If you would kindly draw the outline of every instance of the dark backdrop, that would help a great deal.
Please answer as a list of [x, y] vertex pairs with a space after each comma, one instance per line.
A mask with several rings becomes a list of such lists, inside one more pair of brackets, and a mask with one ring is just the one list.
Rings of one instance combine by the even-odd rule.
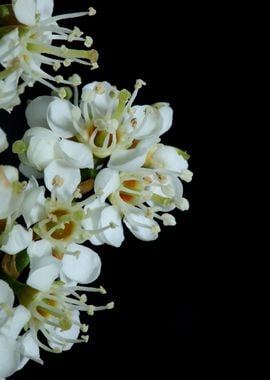
[[[149, 104], [159, 101], [169, 101], [175, 110], [173, 127], [162, 139], [166, 143], [178, 146], [191, 154], [190, 167], [195, 172], [193, 183], [184, 184], [185, 195], [190, 201], [191, 207], [189, 212], [175, 212], [178, 226], [162, 228], [159, 239], [154, 242], [143, 242], [135, 239], [126, 230], [126, 239], [121, 248], [117, 249], [107, 246], [95, 247], [103, 262], [102, 274], [97, 282], [108, 290], [107, 298], [100, 297], [100, 303], [115, 300], [115, 310], [96, 314], [90, 321], [90, 340], [88, 344], [74, 346], [72, 350], [60, 355], [41, 353], [46, 362], [43, 368], [33, 362], [11, 378], [17, 380], [40, 376], [74, 378], [73, 370], [78, 371], [78, 378], [85, 376], [90, 378], [98, 375], [105, 378], [109, 375], [129, 379], [134, 375], [151, 377], [165, 369], [165, 379], [179, 378], [186, 372], [190, 377], [194, 369], [199, 369], [206, 354], [205, 348], [207, 332], [202, 320], [205, 312], [205, 259], [207, 252], [204, 248], [205, 234], [203, 230], [202, 203], [207, 201], [201, 194], [201, 158], [203, 151], [201, 140], [206, 121], [203, 117], [205, 104], [205, 88], [207, 80], [204, 73], [205, 57], [204, 25], [201, 19], [201, 9], [194, 4], [189, 6], [182, 2], [176, 6], [172, 0], [167, 0], [161, 7], [155, 2], [138, 0], [121, 4], [117, 2], [97, 1], [91, 3], [97, 10], [97, 16], [74, 21], [94, 39], [94, 45], [100, 53], [100, 69], [93, 71], [77, 66], [72, 67], [83, 76], [84, 84], [96, 80], [106, 80], [120, 88], [125, 87], [131, 90], [137, 77], [145, 80], [148, 84], [139, 93], [136, 104]], [[25, 127], [23, 107], [17, 107], [11, 115], [0, 112], [0, 125], [11, 132], [13, 139], [20, 138]], [[55, 13], [82, 10], [89, 6], [88, 1], [79, 0], [69, 5], [56, 0]], [[24, 100], [46, 93], [46, 88], [37, 86], [33, 89], [27, 89]], [[10, 159], [16, 164], [15, 159], [5, 154], [0, 159]]]

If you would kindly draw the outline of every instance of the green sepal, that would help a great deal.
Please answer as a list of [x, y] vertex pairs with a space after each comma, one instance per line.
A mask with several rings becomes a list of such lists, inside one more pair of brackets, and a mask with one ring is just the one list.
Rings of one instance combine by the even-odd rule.
[[25, 249], [24, 251], [20, 252], [16, 255], [16, 268], [19, 273], [20, 273], [29, 265], [30, 261], [29, 257]]
[[191, 156], [186, 152], [178, 148], [176, 148], [178, 154], [182, 156], [185, 160], [189, 160]]

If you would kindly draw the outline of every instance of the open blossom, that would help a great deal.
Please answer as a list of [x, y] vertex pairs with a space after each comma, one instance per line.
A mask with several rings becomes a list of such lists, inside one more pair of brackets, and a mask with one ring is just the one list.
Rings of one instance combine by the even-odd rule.
[[[87, 230], [91, 231], [92, 230], [96, 231], [97, 233], [91, 235], [89, 240], [92, 244], [97, 245], [106, 244], [111, 245], [115, 247], [120, 247], [124, 239], [124, 234], [122, 225], [121, 220], [121, 214], [118, 208], [110, 205], [104, 202], [104, 200], [99, 197], [92, 196], [86, 204], [84, 210], [89, 216], [85, 218], [82, 222], [83, 227]], [[107, 227], [113, 224], [112, 229]]]
[[[158, 162], [157, 169], [147, 168], [140, 168], [134, 171], [124, 172], [109, 168], [102, 169], [98, 174], [95, 180], [95, 192], [102, 201], [109, 200], [112, 205], [119, 209], [124, 222], [131, 232], [138, 238], [142, 240], [153, 240], [157, 238], [160, 230], [159, 224], [155, 220], [160, 220], [165, 225], [176, 225], [175, 218], [167, 212], [177, 208], [183, 211], [189, 208], [188, 202], [183, 196], [183, 188], [182, 183], [178, 177], [184, 173], [188, 173], [187, 164], [186, 160], [182, 157], [174, 156], [175, 148], [166, 149], [166, 159], [162, 155], [155, 158]], [[187, 177], [188, 181], [191, 175], [185, 174], [183, 178]], [[152, 150], [164, 149], [162, 147], [157, 147]], [[170, 164], [171, 159], [169, 153], [172, 153], [172, 163]]]
[[[132, 96], [126, 89], [120, 91], [107, 82], [93, 82], [83, 87], [80, 107], [66, 100], [45, 96], [37, 98], [30, 103], [26, 111], [27, 120], [30, 128], [23, 137], [21, 145], [22, 149], [15, 149], [23, 164], [41, 171], [53, 159], [65, 158], [68, 165], [82, 168], [92, 168], [89, 156], [93, 155], [97, 158], [102, 159], [109, 157], [108, 167], [117, 167], [127, 164], [138, 167], [143, 164], [150, 146], [159, 141], [159, 136], [164, 133], [171, 127], [172, 119], [172, 110], [167, 103], [158, 103], [151, 106], [133, 106], [133, 101], [144, 82], [137, 80]], [[40, 141], [38, 145], [48, 148], [36, 161], [37, 153], [36, 142], [38, 134]], [[46, 130], [42, 131], [36, 127], [41, 127]]]
[[[88, 330], [88, 325], [84, 324], [80, 322], [80, 312], [85, 312], [89, 315], [93, 315], [95, 311], [109, 309], [113, 308], [113, 303], [110, 303], [105, 306], [96, 306], [88, 304], [86, 293], [93, 292], [104, 294], [107, 292], [102, 287], [98, 288], [94, 288], [87, 286], [66, 286], [62, 281], [57, 281], [52, 283], [48, 291], [42, 292], [28, 286], [23, 286], [19, 296], [20, 303], [24, 305], [30, 314], [30, 318], [27, 326], [35, 342], [38, 347], [47, 351], [57, 353], [70, 349], [74, 343], [82, 343], [88, 341], [88, 335], [84, 335]], [[40, 340], [39, 335], [43, 335], [47, 342], [47, 344]], [[81, 295], [77, 292], [85, 292]], [[80, 336], [81, 331], [83, 334]]]
[[28, 130], [24, 135], [22, 140], [16, 142], [13, 146], [13, 151], [19, 154], [21, 162], [20, 166], [20, 170], [26, 177], [34, 176], [41, 179], [44, 175], [44, 181], [46, 186], [50, 191], [54, 190], [56, 196], [65, 200], [71, 199], [81, 180], [80, 169], [89, 168], [94, 168], [93, 157], [91, 150], [83, 144], [73, 141], [60, 139], [59, 137], [55, 136], [53, 132], [47, 129], [39, 127], [35, 127]]
[[11, 375], [26, 364], [29, 359], [42, 363], [39, 357], [39, 351], [38, 347], [29, 333], [20, 334], [22, 330], [30, 320], [31, 315], [27, 308], [22, 305], [20, 305], [13, 307], [15, 297], [13, 292], [9, 285], [4, 281], [0, 279], [0, 378], [6, 377]]
[[[80, 322], [80, 312], [85, 312], [89, 315], [93, 315], [95, 311], [110, 309], [115, 305], [111, 302], [104, 306], [95, 306], [88, 303], [86, 293], [97, 292], [95, 293], [107, 294], [103, 287], [97, 288], [76, 285], [68, 286], [63, 282], [59, 281], [52, 281], [47, 291], [41, 291], [19, 282], [15, 282], [16, 294], [20, 303], [17, 307], [13, 308], [14, 298], [14, 293], [8, 284], [4, 281], [0, 279], [0, 365], [0, 378], [9, 376], [24, 365], [30, 359], [34, 360], [42, 364], [39, 350], [43, 349], [47, 351], [57, 353], [70, 349], [74, 343], [88, 342], [88, 335], [84, 335], [88, 330], [88, 325], [84, 324]], [[40, 339], [41, 334], [46, 341]], [[21, 333], [24, 326], [25, 332]], [[78, 292], [84, 292], [80, 295]]]
[[73, 243], [69, 245], [67, 249], [60, 252], [54, 251], [48, 241], [44, 240], [41, 240], [31, 243], [27, 250], [30, 260], [30, 272], [27, 280], [27, 284], [36, 289], [47, 292], [51, 285], [51, 283], [59, 277], [66, 283], [72, 284], [76, 283], [87, 284], [96, 280], [100, 274], [101, 266], [101, 262], [99, 257], [96, 252], [85, 246]]
[[[54, 4], [53, 0], [14, 0], [11, 5], [1, 5], [2, 16], [1, 23], [3, 30], [0, 41], [0, 62], [3, 68], [0, 72], [0, 108], [11, 110], [15, 105], [19, 104], [19, 96], [24, 90], [25, 86], [32, 86], [37, 81], [47, 86], [65, 98], [66, 92], [64, 88], [58, 89], [53, 83], [57, 84], [77, 86], [81, 83], [79, 76], [75, 74], [67, 80], [60, 75], [52, 75], [43, 69], [44, 65], [48, 65], [56, 71], [62, 66], [68, 66], [73, 62], [90, 65], [94, 68], [97, 64], [98, 55], [96, 50], [77, 50], [67, 48], [63, 42], [82, 41], [88, 49], [92, 44], [92, 38], [88, 36], [82, 37], [82, 33], [79, 28], [75, 26], [73, 30], [58, 25], [58, 21], [66, 19], [95, 14], [95, 10], [91, 8], [86, 12], [80, 12], [56, 16], [52, 16], [53, 8]], [[52, 45], [55, 40], [61, 41], [62, 45], [60, 47]], [[24, 82], [18, 85], [19, 78]]]
[[[45, 188], [38, 185], [37, 181], [31, 178], [25, 190], [24, 201], [21, 207], [21, 213], [28, 229], [32, 228], [36, 236], [49, 242], [54, 251], [62, 253], [73, 243], [77, 243], [81, 244], [95, 236], [112, 236], [117, 229], [118, 215], [116, 211], [109, 217], [104, 216], [108, 213], [104, 211], [101, 219], [101, 223], [97, 223], [96, 215], [91, 206], [93, 199], [92, 197], [87, 198], [81, 202], [71, 197], [67, 202], [54, 196], [45, 198]], [[93, 221], [90, 226], [89, 222], [86, 226], [85, 221], [89, 219]]]

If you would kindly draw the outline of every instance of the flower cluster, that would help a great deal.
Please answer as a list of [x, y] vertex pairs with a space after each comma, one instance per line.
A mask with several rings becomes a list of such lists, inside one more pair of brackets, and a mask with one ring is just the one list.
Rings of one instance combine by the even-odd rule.
[[[76, 74], [66, 80], [60, 75], [52, 76], [52, 71], [75, 62], [97, 67], [97, 52], [91, 48], [92, 38], [84, 35], [76, 25], [73, 30], [57, 25], [60, 20], [96, 14], [92, 7], [86, 12], [53, 16], [53, 0], [15, 0], [9, 5], [0, 5], [0, 108], [10, 112], [20, 101], [20, 94], [28, 87], [39, 81], [54, 91], [51, 95], [40, 96], [28, 103], [25, 112], [28, 127], [20, 139], [12, 144], [11, 150], [20, 160], [19, 168], [0, 163], [0, 379], [10, 376], [31, 360], [42, 363], [41, 350], [57, 353], [70, 349], [74, 343], [88, 342], [88, 325], [81, 323], [80, 314], [84, 312], [92, 316], [95, 311], [113, 308], [113, 301], [103, 306], [95, 306], [87, 301], [91, 292], [106, 294], [104, 287], [89, 287], [100, 275], [101, 261], [97, 253], [90, 247], [105, 244], [120, 248], [128, 231], [140, 240], [149, 241], [157, 239], [162, 226], [171, 226], [177, 224], [172, 212], [175, 208], [184, 211], [189, 208], [189, 203], [183, 196], [183, 181], [190, 182], [193, 173], [188, 169], [188, 154], [176, 147], [162, 144], [161, 137], [172, 125], [173, 112], [168, 103], [156, 103], [152, 105], [135, 105], [137, 93], [146, 84], [141, 80], [137, 80], [132, 93], [125, 89], [119, 89], [107, 82], [93, 82], [80, 87], [82, 79]], [[82, 41], [88, 50], [74, 50], [63, 45], [53, 46], [55, 39], [62, 42]], [[0, 153], [9, 147], [6, 133], [0, 128]], [[46, 65], [51, 67], [45, 72]]]

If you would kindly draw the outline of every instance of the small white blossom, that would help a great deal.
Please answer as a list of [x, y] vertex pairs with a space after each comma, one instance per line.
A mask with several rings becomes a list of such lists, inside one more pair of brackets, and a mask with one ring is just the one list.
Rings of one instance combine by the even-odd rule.
[[[77, 291], [105, 293], [104, 288], [93, 288], [86, 286], [66, 286], [63, 282], [57, 281], [51, 285], [48, 291], [40, 291], [26, 286], [22, 290], [19, 300], [24, 304], [26, 304], [27, 310], [30, 316], [27, 326], [35, 343], [38, 347], [47, 351], [57, 353], [68, 350], [72, 347], [74, 343], [83, 343], [88, 341], [88, 335], [83, 335], [88, 329], [88, 325], [82, 324], [79, 317], [80, 312], [85, 312], [89, 315], [93, 315], [95, 311], [110, 309], [114, 306], [111, 302], [105, 306], [99, 306], [89, 305], [85, 294], [79, 295]], [[43, 335], [47, 342], [41, 341], [39, 335]]]
[[111, 204], [117, 208], [123, 216], [123, 220], [126, 225], [135, 236], [142, 240], [153, 240], [157, 238], [160, 228], [155, 219], [159, 220], [165, 225], [175, 225], [175, 220], [172, 215], [166, 213], [176, 208], [178, 208], [184, 211], [188, 208], [183, 206], [183, 186], [177, 175], [173, 174], [168, 171], [160, 172], [150, 169], [142, 168], [136, 171], [128, 172], [119, 172], [110, 168], [105, 168], [98, 173], [95, 183], [95, 192], [101, 201], [109, 200]]
[[[65, 46], [64, 42], [80, 41], [84, 42], [86, 46], [90, 46], [90, 40], [89, 36], [84, 37], [77, 26], [73, 30], [59, 26], [57, 22], [66, 19], [79, 17], [88, 15], [88, 12], [80, 12], [55, 16], [52, 16], [54, 1], [50, 0], [45, 1], [41, 0], [13, 0], [11, 6], [6, 5], [4, 11], [9, 15], [5, 19], [5, 33], [0, 40], [0, 61], [3, 68], [0, 72], [0, 100], [0, 108], [10, 110], [20, 102], [19, 97], [26, 86], [33, 86], [34, 82], [39, 82], [59, 93], [60, 96], [65, 96], [66, 92], [63, 87], [59, 90], [53, 83], [65, 85], [77, 86], [81, 82], [78, 79], [74, 80], [74, 76], [68, 80], [59, 75], [53, 75], [42, 68], [46, 65], [56, 71], [62, 66], [75, 62], [92, 66], [93, 68], [97, 67], [98, 54], [96, 50], [80, 50], [70, 49]], [[62, 46], [53, 46], [55, 40], [61, 41]], [[24, 82], [18, 85], [19, 78]], [[15, 21], [11, 19], [18, 19]]]
[[[167, 103], [159, 103], [152, 106], [132, 106], [141, 84], [137, 81], [132, 95], [125, 89], [120, 91], [107, 82], [93, 82], [83, 87], [80, 108], [69, 101], [52, 97], [50, 102], [49, 97], [40, 97], [32, 101], [29, 105], [26, 112], [28, 123], [31, 128], [41, 126], [52, 131], [56, 139], [62, 138], [62, 152], [66, 152], [64, 140], [72, 138], [72, 142], [81, 143], [80, 147], [81, 153], [79, 157], [84, 153], [84, 157], [91, 151], [95, 157], [102, 158], [111, 156], [107, 166], [124, 170], [134, 170], [143, 165], [148, 151], [151, 145], [159, 141], [159, 136], [169, 129], [172, 123], [172, 110]], [[73, 160], [75, 155], [71, 153], [71, 157], [66, 157], [68, 161]], [[91, 168], [91, 164], [84, 159], [84, 164]], [[26, 137], [33, 132], [26, 132]], [[84, 151], [81, 145], [85, 146]], [[80, 168], [85, 167], [80, 164]]]

